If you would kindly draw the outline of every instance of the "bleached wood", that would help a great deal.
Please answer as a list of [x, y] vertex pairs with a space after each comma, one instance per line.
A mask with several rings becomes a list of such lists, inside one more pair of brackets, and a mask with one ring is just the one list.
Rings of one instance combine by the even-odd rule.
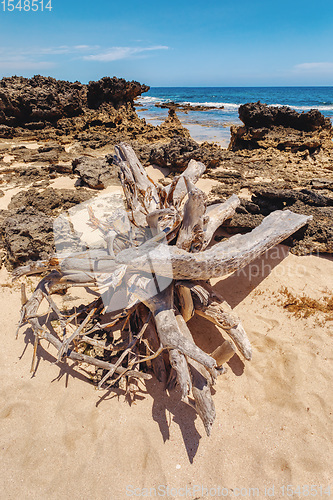
[[185, 181], [188, 191], [188, 198], [184, 207], [183, 220], [178, 235], [176, 246], [187, 251], [197, 252], [202, 246], [204, 238], [203, 228], [204, 220], [204, 215], [206, 207], [206, 196], [204, 192], [197, 188], [185, 176]]
[[[206, 369], [198, 362], [192, 359], [188, 361], [189, 369], [192, 381], [192, 392], [195, 402], [195, 408], [204, 424], [207, 436], [209, 436], [216, 416], [215, 406], [211, 394], [211, 382], [210, 375]], [[176, 317], [179, 327], [183, 335], [189, 340], [193, 340], [192, 334], [188, 328], [182, 315], [178, 314]]]
[[[203, 174], [205, 172], [206, 168], [204, 164], [195, 160], [190, 160], [188, 166], [184, 172], [179, 176], [178, 180], [173, 192], [172, 197], [172, 201], [174, 206], [178, 206], [186, 195], [187, 193], [187, 187], [185, 181], [186, 177], [191, 183], [195, 184]], [[168, 185], [165, 189], [168, 195], [172, 187], [172, 185]]]
[[[243, 235], [237, 234], [227, 240], [217, 244], [207, 250], [193, 254], [173, 246], [160, 245], [149, 253], [150, 259], [155, 268], [159, 270], [159, 275], [177, 279], [193, 279], [206, 280], [223, 276], [240, 269], [274, 246], [287, 238], [310, 220], [311, 216], [300, 215], [286, 210], [274, 212], [267, 216], [259, 226], [249, 233]], [[140, 257], [127, 264], [132, 268], [147, 272], [150, 268], [145, 257]], [[127, 263], [127, 259], [121, 253], [117, 255], [116, 262], [121, 263]], [[172, 266], [172, 273], [170, 266], [170, 261]]]
[[211, 355], [216, 361], [217, 362], [217, 366], [220, 367], [225, 363], [229, 361], [234, 354], [235, 354], [236, 350], [233, 344], [226, 340], [212, 352]]
[[115, 147], [115, 160], [123, 172], [126, 170], [124, 164], [130, 169], [136, 188], [139, 193], [139, 200], [146, 211], [148, 213], [160, 208], [160, 202], [156, 186], [148, 177], [145, 170], [140, 162], [131, 146], [125, 143], [120, 143], [120, 145]]
[[207, 221], [204, 227], [204, 237], [202, 246], [200, 250], [205, 250], [209, 244], [215, 232], [221, 225], [224, 221], [231, 217], [235, 212], [236, 208], [240, 205], [240, 201], [237, 195], [234, 194], [227, 200], [223, 203], [214, 204], [206, 208], [205, 217]]
[[214, 291], [210, 284], [206, 282], [194, 282], [195, 287], [199, 286], [207, 293], [205, 302], [203, 302], [199, 299], [197, 294], [193, 294], [193, 299], [196, 313], [201, 316], [207, 319], [211, 322], [220, 327], [228, 334], [239, 350], [247, 360], [251, 360], [252, 356], [252, 350], [250, 342], [239, 317], [237, 316], [228, 303], [221, 295]]

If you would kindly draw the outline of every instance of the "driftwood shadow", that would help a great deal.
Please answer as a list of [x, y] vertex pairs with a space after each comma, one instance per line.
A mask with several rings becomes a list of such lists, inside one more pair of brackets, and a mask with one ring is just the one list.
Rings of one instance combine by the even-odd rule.
[[[89, 377], [78, 371], [74, 369], [77, 365], [76, 361], [70, 365], [65, 361], [61, 361], [57, 363], [59, 370], [59, 375], [50, 382], [59, 381], [65, 376], [65, 387], [68, 387], [68, 384], [70, 377], [78, 379], [88, 383], [93, 384]], [[37, 348], [36, 356], [36, 360], [34, 369], [31, 375], [31, 378], [35, 377], [39, 367], [41, 360], [47, 361], [52, 364], [56, 363], [57, 359], [44, 348], [40, 342]], [[32, 329], [29, 326], [23, 333], [25, 345], [21, 355], [18, 359], [22, 359], [26, 353], [32, 357], [35, 339]], [[30, 344], [33, 350], [31, 351], [27, 349]], [[53, 328], [49, 325], [48, 325], [51, 329]]]
[[224, 297], [229, 304], [233, 308], [241, 302], [272, 272], [274, 268], [282, 262], [289, 255], [289, 248], [283, 245], [279, 245], [267, 251], [262, 255], [241, 269], [236, 271], [228, 277], [219, 281], [213, 288], [217, 292]]

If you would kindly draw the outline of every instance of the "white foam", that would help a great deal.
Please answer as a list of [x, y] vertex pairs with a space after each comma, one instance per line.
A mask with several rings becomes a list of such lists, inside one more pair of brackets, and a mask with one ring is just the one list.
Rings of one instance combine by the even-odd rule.
[[194, 106], [200, 106], [213, 107], [211, 108], [217, 107], [221, 107], [223, 106], [225, 110], [232, 110], [237, 109], [241, 105], [239, 104], [234, 103], [216, 102], [199, 102], [185, 101], [179, 104], [188, 104]]
[[333, 111], [333, 105], [325, 105], [301, 106], [296, 106], [288, 104], [282, 104], [276, 103], [278, 104], [269, 104], [270, 106], [279, 107], [286, 106], [296, 110], [307, 111], [311, 110], [312, 109], [316, 109], [320, 111]]
[[136, 101], [137, 103], [144, 104], [160, 102], [164, 102], [167, 101], [166, 99], [153, 97], [151, 96], [143, 96], [136, 99]]

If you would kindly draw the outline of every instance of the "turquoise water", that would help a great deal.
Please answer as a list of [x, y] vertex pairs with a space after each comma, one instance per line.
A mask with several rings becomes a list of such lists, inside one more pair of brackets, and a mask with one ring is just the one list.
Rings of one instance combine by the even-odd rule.
[[178, 116], [184, 125], [190, 130], [192, 137], [198, 141], [206, 140], [219, 142], [225, 148], [229, 142], [231, 124], [241, 124], [238, 115], [238, 107], [247, 102], [255, 102], [259, 100], [265, 104], [278, 106], [285, 105], [293, 108], [300, 112], [312, 109], [318, 109], [327, 117], [333, 118], [333, 87], [197, 87], [153, 87], [136, 101], [144, 106], [137, 109], [140, 117], [144, 117], [147, 121], [156, 125], [160, 123], [167, 115], [167, 110], [155, 107], [156, 102], [164, 102], [173, 101], [178, 103], [201, 104], [208, 106], [224, 106], [223, 110], [191, 111], [186, 114], [178, 111]]

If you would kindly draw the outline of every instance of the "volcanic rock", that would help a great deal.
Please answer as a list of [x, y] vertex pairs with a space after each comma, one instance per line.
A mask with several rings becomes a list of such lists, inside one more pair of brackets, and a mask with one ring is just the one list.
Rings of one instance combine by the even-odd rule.
[[27, 139], [36, 139], [70, 142], [74, 139], [83, 143], [82, 145], [93, 149], [125, 140], [140, 140], [146, 142], [172, 138], [176, 135], [189, 136], [189, 132], [182, 126], [175, 114], [169, 116], [167, 120], [158, 127], [148, 124], [136, 114], [133, 101], [137, 97], [150, 88], [135, 81], [129, 82], [123, 79], [105, 77], [96, 82], [91, 82], [87, 85], [78, 82], [72, 83], [38, 75], [30, 79], [21, 77], [3, 78], [0, 82], [0, 137], [23, 137]]
[[333, 253], [333, 197], [329, 197], [321, 195], [310, 189], [294, 190], [278, 190], [270, 188], [263, 188], [255, 190], [251, 201], [243, 200], [241, 205], [232, 219], [227, 225], [227, 229], [231, 232], [248, 231], [259, 225], [263, 218], [275, 210], [281, 210], [288, 209], [296, 213], [308, 215], [312, 215], [313, 219], [301, 230], [294, 234], [292, 239], [290, 239], [286, 242], [292, 247], [292, 252], [299, 255], [322, 252], [327, 253]]
[[[91, 193], [85, 190], [54, 189], [48, 188], [42, 191], [32, 188], [13, 196], [7, 210], [0, 213], [0, 225], [1, 245], [6, 253], [6, 262], [12, 268], [31, 260], [47, 259], [55, 251], [54, 242], [54, 228], [53, 224], [56, 216], [74, 206], [91, 198]], [[66, 248], [82, 250], [82, 246], [78, 235], [73, 231], [68, 231], [68, 222], [61, 229], [62, 218], [57, 218], [57, 245]]]
[[268, 106], [259, 102], [241, 105], [239, 109], [239, 116], [245, 126], [238, 127], [234, 126], [231, 127], [231, 141], [229, 147], [230, 150], [235, 151], [246, 149], [261, 149], [276, 148], [281, 151], [289, 151], [294, 152], [303, 151], [307, 151], [311, 154], [318, 151], [322, 148], [333, 149], [332, 139], [333, 135], [333, 128], [329, 118], [325, 118], [319, 111], [314, 109], [307, 112], [300, 113], [286, 106], [280, 107]]
[[94, 189], [103, 189], [112, 183], [117, 183], [118, 179], [118, 168], [114, 165], [112, 165], [112, 156], [109, 160], [106, 158], [91, 158], [83, 156], [74, 160], [72, 164], [73, 168], [73, 173], [78, 175], [85, 184]]
[[155, 106], [164, 109], [166, 109], [184, 112], [184, 113], [188, 113], [188, 111], [209, 111], [219, 109], [224, 109], [224, 106], [212, 106], [200, 105], [182, 104], [176, 103], [173, 101], [169, 101], [171, 102], [163, 103], [156, 103]]

